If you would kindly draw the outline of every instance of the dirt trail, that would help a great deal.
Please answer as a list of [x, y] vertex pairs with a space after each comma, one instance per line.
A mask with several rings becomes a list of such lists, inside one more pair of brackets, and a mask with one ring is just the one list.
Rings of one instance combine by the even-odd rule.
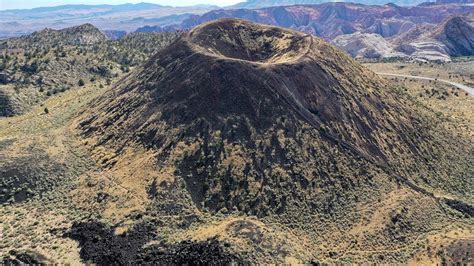
[[429, 80], [441, 82], [454, 86], [467, 92], [470, 96], [474, 97], [474, 88], [455, 82], [442, 79], [439, 79], [427, 77], [417, 76], [407, 75], [401, 74], [387, 73], [381, 72], [383, 73], [376, 73], [376, 74], [384, 76], [389, 76], [400, 77], [418, 79], [425, 80]]

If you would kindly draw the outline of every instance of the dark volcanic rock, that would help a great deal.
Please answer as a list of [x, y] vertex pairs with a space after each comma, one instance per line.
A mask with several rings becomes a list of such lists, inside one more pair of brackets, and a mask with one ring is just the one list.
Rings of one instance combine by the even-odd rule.
[[201, 242], [187, 241], [180, 242], [174, 245], [164, 247], [155, 246], [151, 246], [143, 249], [140, 254], [137, 255], [136, 263], [141, 264], [155, 264], [178, 265], [221, 265], [240, 264], [241, 260], [238, 256], [231, 254], [224, 250], [224, 246], [215, 239], [209, 239], [211, 240]]
[[[0, 89], [0, 117], [5, 117], [12, 116], [15, 112], [14, 108], [8, 95], [2, 91]], [[1, 76], [0, 78], [1, 80]]]
[[0, 85], [4, 85], [9, 83], [10, 82], [10, 78], [8, 74], [4, 72], [0, 72]]
[[446, 204], [452, 208], [462, 213], [467, 217], [473, 218], [474, 216], [474, 206], [470, 205], [459, 200], [451, 199], [445, 199]]
[[132, 232], [117, 236], [114, 233], [114, 229], [98, 222], [92, 222], [88, 223], [75, 223], [66, 235], [67, 236], [79, 242], [81, 259], [85, 261], [90, 261], [101, 265], [122, 264], [126, 264], [134, 261], [136, 255], [141, 250], [142, 246], [154, 237], [152, 233], [154, 228], [148, 224], [142, 224], [135, 226]]
[[99, 265], [149, 264], [184, 265], [218, 265], [234, 263], [241, 261], [238, 256], [228, 253], [218, 240], [212, 239], [203, 242], [185, 241], [171, 245], [163, 244], [155, 244], [144, 247], [149, 241], [156, 239], [156, 227], [150, 223], [143, 223], [135, 225], [130, 231], [120, 235], [115, 235], [113, 228], [98, 222], [89, 222], [85, 223], [74, 223], [70, 231], [64, 235], [79, 242], [81, 259], [85, 262], [92, 262]]
[[2, 265], [6, 266], [27, 265], [46, 265], [48, 264], [45, 257], [39, 254], [38, 254], [31, 252], [18, 252], [14, 250], [11, 250], [8, 255], [4, 256], [2, 259]]

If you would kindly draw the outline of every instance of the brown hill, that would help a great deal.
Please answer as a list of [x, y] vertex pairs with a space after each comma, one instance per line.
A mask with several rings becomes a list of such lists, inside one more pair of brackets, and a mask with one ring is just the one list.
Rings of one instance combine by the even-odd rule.
[[[457, 166], [449, 167], [446, 158], [452, 155], [443, 151], [445, 144], [431, 132], [428, 117], [416, 110], [413, 103], [404, 103], [386, 83], [336, 49], [319, 39], [293, 31], [260, 25], [240, 20], [226, 19], [204, 24], [194, 29], [168, 47], [158, 53], [140, 68], [94, 103], [88, 116], [81, 123], [82, 134], [95, 146], [112, 147], [120, 158], [122, 148], [136, 143], [154, 151], [158, 166], [171, 169], [174, 182], [183, 181], [197, 207], [217, 211], [224, 209], [235, 209], [260, 216], [306, 210], [312, 213], [329, 213], [340, 215], [333, 208], [345, 197], [359, 193], [357, 184], [372, 182], [373, 177], [387, 175], [430, 196], [426, 191], [439, 186], [446, 179], [463, 172]], [[426, 189], [413, 185], [417, 175], [429, 179]], [[450, 192], [463, 194], [465, 190], [462, 182], [449, 187]], [[341, 192], [341, 198], [332, 198]]]
[[8, 44], [3, 44], [2, 46], [31, 49], [39, 47], [50, 46], [48, 47], [79, 45], [89, 45], [98, 44], [106, 40], [106, 36], [102, 33], [94, 26], [91, 24], [83, 24], [83, 25], [67, 28], [62, 30], [46, 29], [32, 33], [32, 34], [8, 40]]
[[104, 34], [90, 24], [85, 24], [80, 26], [59, 30], [47, 29], [24, 36], [0, 41], [0, 116], [8, 116], [15, 115], [27, 111], [33, 105], [56, 93], [60, 93], [79, 86], [79, 81], [82, 80], [81, 84], [92, 83], [102, 86], [109, 83], [120, 74], [128, 71], [132, 67], [142, 62], [157, 50], [168, 44], [177, 37], [178, 33], [132, 33], [117, 41], [107, 40]]
[[432, 38], [433, 38], [443, 43], [446, 47], [448, 53], [453, 56], [469, 56], [474, 55], [474, 12], [472, 12], [463, 16], [455, 16], [450, 18], [446, 21], [436, 28], [432, 34]]
[[447, 18], [442, 22], [436, 25], [427, 24], [418, 26], [410, 30], [391, 39], [390, 42], [396, 46], [396, 50], [404, 53], [410, 56], [420, 58], [445, 61], [449, 61], [451, 56], [469, 56], [474, 55], [474, 26], [473, 12], [467, 14], [451, 16]]

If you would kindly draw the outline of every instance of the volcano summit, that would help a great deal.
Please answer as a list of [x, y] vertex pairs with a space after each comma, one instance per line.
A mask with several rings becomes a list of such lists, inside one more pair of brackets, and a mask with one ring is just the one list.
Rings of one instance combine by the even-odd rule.
[[[270, 256], [279, 259], [296, 253], [302, 261], [348, 258], [359, 261], [359, 251], [371, 246], [384, 246], [375, 261], [395, 261], [408, 255], [400, 251], [386, 252], [386, 250], [413, 250], [409, 243], [438, 225], [449, 223], [452, 214], [464, 215], [462, 211], [451, 208], [444, 198], [434, 195], [448, 195], [464, 204], [472, 188], [466, 175], [473, 174], [468, 161], [469, 146], [454, 138], [444, 129], [435, 127], [440, 119], [431, 111], [421, 107], [412, 99], [354, 61], [347, 55], [318, 38], [295, 31], [232, 19], [223, 19], [198, 26], [155, 55], [103, 95], [91, 103], [87, 112], [80, 117], [79, 132], [108, 173], [114, 173], [114, 180], [143, 200], [149, 211], [169, 214], [170, 208], [179, 218], [192, 213], [199, 217], [216, 213], [258, 217], [262, 221], [279, 225], [278, 229], [293, 228], [297, 240], [276, 244], [278, 237], [268, 231], [248, 243], [253, 251], [251, 258], [267, 263]], [[129, 155], [139, 149], [150, 158], [145, 167], [142, 159]], [[227, 233], [219, 237], [225, 239], [246, 238], [241, 235], [227, 238]], [[120, 193], [110, 190], [110, 197], [121, 197]], [[266, 254], [269, 240], [274, 250]], [[118, 174], [126, 170], [128, 175]]]

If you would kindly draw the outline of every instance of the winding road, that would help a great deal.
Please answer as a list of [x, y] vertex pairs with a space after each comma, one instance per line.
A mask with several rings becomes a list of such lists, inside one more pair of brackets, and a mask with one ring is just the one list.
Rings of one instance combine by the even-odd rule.
[[455, 82], [441, 79], [437, 79], [428, 77], [416, 76], [399, 74], [389, 73], [385, 73], [381, 72], [383, 73], [376, 73], [376, 74], [384, 76], [390, 76], [408, 78], [425, 80], [429, 80], [441, 82], [454, 86], [465, 91], [472, 97], [474, 97], [474, 88]]

